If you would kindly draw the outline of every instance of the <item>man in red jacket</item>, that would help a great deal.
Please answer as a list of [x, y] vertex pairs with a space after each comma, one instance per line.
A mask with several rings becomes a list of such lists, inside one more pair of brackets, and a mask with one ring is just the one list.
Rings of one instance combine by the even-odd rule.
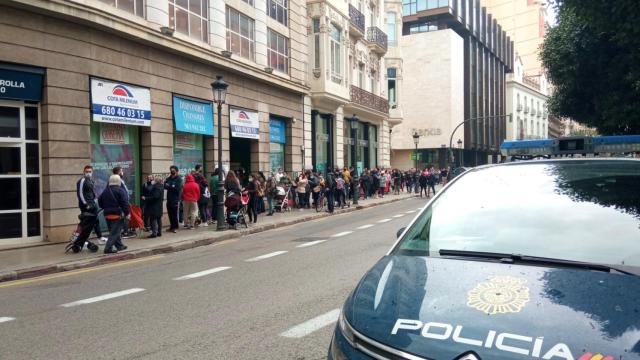
[[187, 229], [193, 229], [195, 220], [198, 216], [198, 205], [197, 203], [200, 198], [200, 186], [194, 181], [194, 177], [190, 174], [186, 174], [186, 181], [183, 187], [182, 192], [183, 210], [184, 214], [185, 222]]

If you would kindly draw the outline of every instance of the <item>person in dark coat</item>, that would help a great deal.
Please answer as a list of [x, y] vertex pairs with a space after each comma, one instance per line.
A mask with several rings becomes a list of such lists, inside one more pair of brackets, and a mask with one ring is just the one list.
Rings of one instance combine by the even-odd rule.
[[121, 186], [122, 182], [120, 176], [113, 174], [109, 179], [108, 187], [103, 191], [98, 200], [100, 207], [104, 210], [104, 214], [110, 231], [110, 234], [104, 249], [105, 254], [117, 253], [119, 251], [128, 249], [122, 242], [122, 229], [124, 225], [124, 220], [130, 218], [130, 210], [128, 202], [128, 196], [125, 189]]
[[157, 176], [152, 180], [152, 185], [147, 195], [142, 198], [145, 200], [145, 213], [149, 220], [149, 224], [152, 234], [147, 237], [149, 238], [153, 238], [162, 236], [162, 206], [164, 195], [162, 177]]
[[173, 165], [170, 168], [171, 175], [165, 180], [164, 187], [167, 191], [167, 201], [166, 206], [170, 224], [168, 231], [175, 233], [179, 227], [178, 214], [180, 205], [182, 188], [183, 184], [177, 166]]
[[153, 175], [148, 175], [146, 181], [142, 184], [141, 191], [141, 203], [140, 205], [143, 212], [143, 218], [145, 231], [149, 231], [150, 227], [150, 221], [149, 217], [146, 212], [146, 203], [145, 199], [149, 197], [151, 193], [154, 178]]

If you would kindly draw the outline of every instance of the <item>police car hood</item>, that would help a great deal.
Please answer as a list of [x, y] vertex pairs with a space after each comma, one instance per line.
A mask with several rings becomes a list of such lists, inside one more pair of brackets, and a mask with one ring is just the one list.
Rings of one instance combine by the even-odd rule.
[[344, 313], [347, 322], [360, 334], [379, 343], [407, 353], [430, 359], [454, 360], [471, 351], [480, 359], [574, 359], [587, 360], [640, 359], [640, 277], [628, 275], [595, 271], [425, 257], [392, 255], [384, 257], [366, 274], [345, 304]]

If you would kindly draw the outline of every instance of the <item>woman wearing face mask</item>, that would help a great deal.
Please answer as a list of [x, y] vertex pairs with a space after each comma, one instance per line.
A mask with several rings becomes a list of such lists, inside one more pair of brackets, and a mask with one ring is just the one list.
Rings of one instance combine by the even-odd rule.
[[148, 218], [152, 234], [147, 237], [150, 238], [154, 238], [162, 236], [162, 206], [164, 195], [162, 177], [157, 176], [154, 178], [152, 177], [151, 189], [149, 191], [147, 196], [143, 197], [146, 205], [145, 210], [145, 214]]
[[170, 232], [176, 233], [179, 226], [178, 217], [178, 213], [180, 204], [182, 188], [182, 180], [179, 175], [177, 166], [173, 165], [170, 168], [171, 175], [165, 180], [164, 189], [167, 190], [167, 204], [166, 202], [167, 211], [170, 222], [170, 226], [168, 230]]
[[249, 194], [248, 210], [249, 222], [257, 223], [257, 190], [259, 189], [259, 185], [254, 174], [250, 174], [248, 178], [247, 190]]

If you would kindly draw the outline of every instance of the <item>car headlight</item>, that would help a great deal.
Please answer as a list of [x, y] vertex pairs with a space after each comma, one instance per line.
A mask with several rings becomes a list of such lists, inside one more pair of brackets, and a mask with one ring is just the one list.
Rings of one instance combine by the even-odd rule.
[[342, 334], [352, 346], [354, 346], [355, 338], [355, 336], [352, 330], [351, 331], [351, 326], [348, 324], [344, 315], [344, 311], [341, 311], [338, 322], [339, 328]]

